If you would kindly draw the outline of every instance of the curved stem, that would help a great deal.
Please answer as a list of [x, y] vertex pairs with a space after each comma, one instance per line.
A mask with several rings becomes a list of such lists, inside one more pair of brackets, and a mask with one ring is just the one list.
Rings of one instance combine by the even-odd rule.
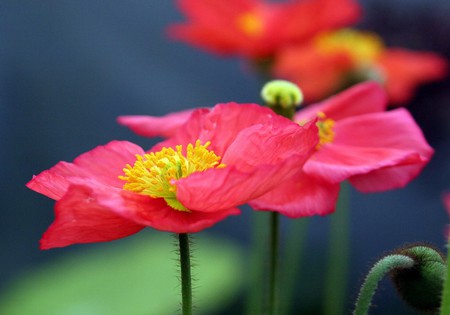
[[268, 303], [269, 301], [268, 309], [270, 315], [274, 315], [278, 314], [278, 272], [279, 258], [278, 260], [279, 252], [279, 214], [276, 212], [271, 212], [270, 233], [270, 244], [269, 267], [269, 296]]
[[415, 263], [413, 259], [407, 256], [403, 255], [388, 255], [383, 258], [376, 263], [369, 272], [360, 290], [357, 300], [355, 309], [353, 313], [355, 315], [367, 315], [371, 304], [372, 299], [378, 286], [379, 281], [388, 273], [392, 270], [396, 268], [412, 268]]
[[182, 315], [192, 315], [192, 297], [191, 274], [190, 254], [189, 245], [189, 234], [182, 233], [178, 234], [179, 242], [180, 263], [181, 267], [181, 277], [182, 299]]

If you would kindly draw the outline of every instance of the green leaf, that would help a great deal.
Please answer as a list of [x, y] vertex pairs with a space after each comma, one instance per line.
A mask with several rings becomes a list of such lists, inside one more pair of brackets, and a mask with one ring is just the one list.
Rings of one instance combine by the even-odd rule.
[[[180, 292], [178, 259], [176, 242], [173, 237], [165, 233], [154, 235], [140, 232], [144, 237], [132, 237], [122, 241], [93, 246], [88, 249], [70, 253], [61, 259], [39, 267], [18, 279], [12, 285], [0, 298], [0, 314], [31, 315], [41, 314], [50, 315], [109, 315], [176, 314], [180, 309], [181, 296]], [[201, 234], [194, 239], [193, 252], [194, 304], [199, 314], [210, 314], [215, 310], [222, 308], [236, 296], [242, 286], [242, 256], [238, 246], [222, 239]]]

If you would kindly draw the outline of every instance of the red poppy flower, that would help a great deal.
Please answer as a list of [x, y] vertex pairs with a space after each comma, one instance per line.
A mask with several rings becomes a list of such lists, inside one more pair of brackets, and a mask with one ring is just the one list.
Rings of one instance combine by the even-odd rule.
[[130, 235], [147, 226], [160, 230], [178, 233], [192, 233], [211, 226], [229, 215], [239, 214], [238, 206], [264, 194], [289, 177], [294, 166], [303, 165], [318, 143], [317, 128], [313, 123], [302, 127], [258, 105], [224, 104], [211, 109], [200, 109], [193, 112], [191, 117], [175, 136], [157, 145], [148, 154], [137, 145], [124, 141], [114, 141], [94, 149], [76, 158], [73, 163], [62, 162], [34, 177], [27, 185], [31, 189], [56, 200], [55, 220], [41, 239], [41, 248], [45, 249], [79, 243], [109, 241]]
[[172, 37], [220, 54], [229, 55], [238, 55], [253, 59], [271, 57], [281, 46], [306, 40], [319, 32], [349, 25], [357, 20], [360, 14], [359, 6], [353, 0], [294, 0], [284, 3], [271, 3], [260, 0], [178, 0], [179, 9], [186, 15], [187, 19], [185, 23], [174, 25], [169, 29], [169, 33]]
[[348, 29], [344, 29], [336, 32], [323, 33], [307, 44], [286, 48], [277, 55], [272, 71], [274, 76], [285, 78], [300, 85], [307, 101], [313, 101], [320, 100], [352, 84], [368, 80], [376, 80], [382, 83], [388, 93], [391, 104], [396, 105], [404, 104], [412, 98], [414, 90], [421, 84], [440, 79], [446, 75], [447, 69], [447, 62], [436, 54], [428, 52], [416, 52], [404, 49], [394, 48], [385, 48], [382, 40], [376, 34]]
[[402, 108], [386, 112], [386, 95], [382, 88], [373, 81], [360, 84], [322, 102], [308, 107], [301, 111], [295, 116], [295, 120], [300, 123], [319, 117], [318, 121], [320, 140], [315, 152], [295, 176], [274, 190], [250, 203], [255, 209], [268, 209], [277, 210], [291, 217], [307, 216], [313, 214], [327, 214], [333, 211], [339, 188], [339, 183], [348, 179], [355, 188], [363, 192], [376, 192], [402, 187], [417, 176], [433, 155], [433, 150], [427, 143], [420, 129], [406, 110]]

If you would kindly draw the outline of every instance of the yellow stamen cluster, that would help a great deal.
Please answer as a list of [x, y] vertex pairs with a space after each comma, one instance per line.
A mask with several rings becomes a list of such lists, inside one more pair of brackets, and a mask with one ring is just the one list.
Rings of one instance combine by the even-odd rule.
[[236, 21], [237, 27], [247, 35], [251, 37], [258, 37], [262, 35], [264, 28], [264, 24], [262, 19], [261, 16], [254, 12], [247, 12], [237, 17]]
[[342, 52], [350, 56], [355, 63], [361, 66], [372, 63], [380, 55], [384, 49], [384, 44], [381, 38], [374, 33], [358, 31], [351, 29], [343, 29], [338, 31], [325, 33], [317, 37], [315, 43], [319, 51], [325, 54], [336, 53]]
[[333, 129], [335, 122], [333, 119], [327, 118], [326, 119], [326, 115], [322, 112], [318, 112], [317, 115], [319, 119], [316, 124], [319, 130], [319, 142], [316, 147], [316, 149], [318, 149], [326, 143], [332, 142], [334, 139], [335, 133]]
[[160, 151], [141, 155], [136, 155], [136, 160], [133, 166], [127, 164], [123, 170], [125, 175], [118, 177], [126, 182], [123, 187], [124, 189], [156, 198], [164, 198], [168, 205], [177, 210], [182, 211], [190, 211], [177, 200], [176, 195], [177, 188], [174, 182], [179, 179], [186, 177], [195, 172], [201, 172], [211, 168], [222, 168], [226, 166], [220, 163], [221, 157], [217, 156], [214, 152], [207, 149], [210, 144], [210, 141], [201, 146], [200, 140], [196, 140], [195, 146], [188, 143], [185, 154], [183, 154], [183, 148], [180, 144], [176, 149], [163, 147]]

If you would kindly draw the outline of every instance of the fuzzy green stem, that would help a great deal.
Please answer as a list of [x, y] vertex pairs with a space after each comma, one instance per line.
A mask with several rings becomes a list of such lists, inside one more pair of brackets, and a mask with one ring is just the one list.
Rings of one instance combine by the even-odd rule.
[[341, 185], [341, 189], [336, 208], [336, 212], [330, 216], [330, 226], [329, 245], [325, 283], [325, 288], [323, 308], [324, 315], [340, 315], [344, 314], [345, 298], [347, 290], [347, 280], [349, 265], [349, 214], [349, 198], [350, 190], [349, 183], [343, 182]]
[[447, 256], [447, 269], [446, 274], [443, 291], [442, 292], [442, 298], [440, 310], [440, 314], [442, 315], [446, 315], [450, 314], [450, 253], [449, 249], [450, 243], [450, 239], [449, 237], [447, 248], [448, 251]]
[[358, 296], [355, 309], [353, 313], [355, 315], [367, 315], [371, 304], [372, 299], [378, 286], [379, 281], [387, 274], [394, 269], [405, 268], [412, 268], [416, 262], [408, 256], [395, 254], [386, 256], [377, 262], [372, 268], [366, 278], [362, 286]]
[[291, 314], [292, 309], [294, 302], [294, 295], [298, 300], [298, 297], [296, 285], [298, 281], [302, 263], [302, 254], [305, 244], [305, 240], [308, 228], [309, 218], [299, 218], [301, 219], [289, 220], [289, 229], [287, 237], [284, 257], [281, 277], [281, 288], [279, 308], [279, 315]]
[[270, 233], [270, 243], [269, 266], [269, 297], [268, 302], [269, 304], [267, 309], [270, 315], [274, 315], [278, 314], [278, 277], [279, 269], [278, 271], [279, 259], [279, 214], [276, 212], [271, 212]]
[[178, 234], [179, 242], [180, 263], [181, 267], [181, 277], [182, 299], [182, 315], [192, 315], [192, 296], [191, 273], [190, 253], [189, 244], [189, 234], [182, 233]]

